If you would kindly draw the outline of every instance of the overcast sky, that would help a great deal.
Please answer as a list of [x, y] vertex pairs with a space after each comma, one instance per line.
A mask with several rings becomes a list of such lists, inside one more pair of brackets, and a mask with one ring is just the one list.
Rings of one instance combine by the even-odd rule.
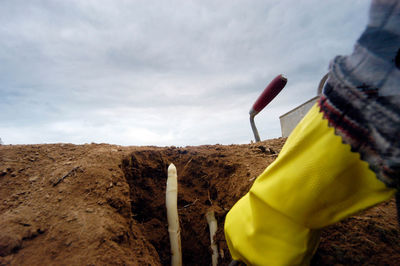
[[363, 0], [344, 1], [340, 0], [259, 0], [224, 1], [210, 0], [126, 1], [118, 0], [47, 0], [0, 0], [0, 137], [5, 144], [68, 143], [106, 143], [128, 145], [184, 146], [188, 145], [248, 143], [253, 139], [248, 112], [256, 98], [276, 75], [283, 73], [288, 77], [288, 84], [269, 106], [255, 117], [261, 139], [281, 137], [279, 116], [315, 96], [319, 80], [326, 73], [330, 60], [336, 55], [351, 54], [355, 42], [367, 23], [369, 1]]

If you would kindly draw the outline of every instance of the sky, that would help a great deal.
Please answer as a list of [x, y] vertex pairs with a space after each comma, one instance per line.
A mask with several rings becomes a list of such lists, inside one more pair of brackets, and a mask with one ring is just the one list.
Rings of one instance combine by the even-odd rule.
[[304, 0], [300, 1], [286, 0], [197, 0], [170, 0], [166, 1], [138, 0], [31, 0], [0, 0], [0, 137], [5, 144], [73, 143], [106, 143], [124, 145], [184, 146], [210, 144], [247, 144], [254, 138], [249, 122], [249, 110], [258, 96], [275, 76], [282, 73], [289, 79], [286, 87], [255, 119], [262, 140], [281, 137], [279, 116], [315, 96], [320, 79], [327, 72], [330, 61], [337, 55], [351, 54], [354, 44], [367, 24], [369, 1], [363, 0]]

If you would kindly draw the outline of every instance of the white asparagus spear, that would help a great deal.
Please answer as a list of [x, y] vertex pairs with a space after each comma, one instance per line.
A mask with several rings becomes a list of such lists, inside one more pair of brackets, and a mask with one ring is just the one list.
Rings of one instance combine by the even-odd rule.
[[182, 264], [181, 244], [180, 233], [179, 221], [177, 207], [177, 193], [178, 189], [177, 180], [177, 174], [176, 167], [171, 163], [168, 168], [168, 176], [166, 190], [166, 203], [168, 226], [168, 230], [170, 239], [171, 253], [171, 266], [181, 266]]
[[210, 238], [212, 254], [212, 266], [217, 266], [218, 262], [218, 249], [217, 245], [214, 240], [217, 230], [217, 222], [215, 218], [214, 212], [213, 210], [209, 210], [206, 214], [206, 218], [209, 226], [210, 234]]

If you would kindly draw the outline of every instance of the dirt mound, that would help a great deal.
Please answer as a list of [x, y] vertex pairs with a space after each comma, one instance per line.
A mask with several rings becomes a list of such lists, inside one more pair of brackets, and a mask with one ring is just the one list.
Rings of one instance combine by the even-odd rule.
[[[177, 166], [179, 184], [178, 205], [182, 234], [183, 265], [210, 265], [211, 259], [208, 227], [204, 215], [210, 208], [214, 209], [218, 223], [217, 242], [220, 254], [220, 265], [227, 265], [231, 259], [224, 238], [223, 229], [224, 217], [233, 204], [249, 189], [255, 179], [277, 156], [285, 140], [275, 139], [255, 144], [243, 145], [222, 145], [187, 147], [125, 147], [103, 144], [77, 145], [65, 144], [10, 146], [0, 146], [0, 265], [44, 265], [48, 264], [79, 265], [169, 265], [170, 257], [165, 206], [165, 191], [167, 167], [172, 162]], [[321, 245], [313, 261], [314, 265], [357, 264], [396, 264], [400, 259], [399, 229], [396, 223], [394, 204], [390, 201], [326, 229], [323, 235]]]

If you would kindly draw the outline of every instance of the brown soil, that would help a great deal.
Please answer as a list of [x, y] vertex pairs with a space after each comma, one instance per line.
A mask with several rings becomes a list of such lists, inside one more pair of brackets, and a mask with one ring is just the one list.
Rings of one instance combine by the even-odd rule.
[[[190, 147], [126, 147], [103, 144], [77, 145], [67, 144], [0, 146], [0, 265], [169, 265], [170, 256], [165, 207], [165, 190], [168, 165], [172, 162], [177, 166], [179, 185], [178, 205], [181, 225], [183, 261], [184, 265], [210, 265], [209, 232], [204, 214], [211, 208], [215, 210], [218, 223], [217, 241], [221, 256], [219, 265], [227, 265], [231, 259], [224, 238], [223, 229], [224, 217], [233, 204], [249, 189], [255, 179], [277, 156], [285, 140], [281, 138], [248, 145], [221, 145]], [[390, 201], [328, 228], [323, 233], [321, 245], [313, 261], [313, 265], [348, 265], [353, 264], [396, 265], [400, 260], [399, 228], [397, 224], [394, 203]]]

